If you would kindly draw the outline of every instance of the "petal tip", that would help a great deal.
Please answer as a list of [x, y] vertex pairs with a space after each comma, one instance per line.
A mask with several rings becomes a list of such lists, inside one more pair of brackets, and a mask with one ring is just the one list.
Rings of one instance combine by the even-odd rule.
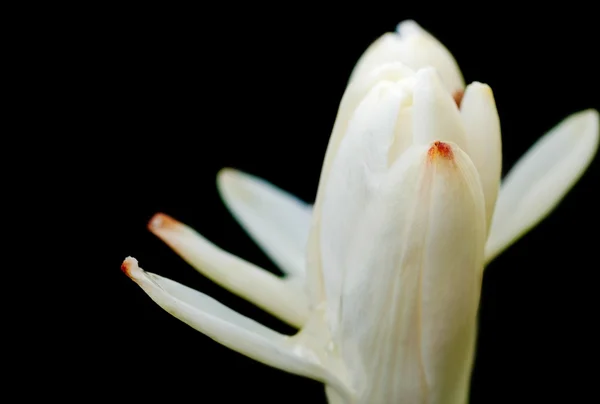
[[600, 121], [600, 116], [597, 110], [593, 108], [587, 109], [574, 113], [563, 120], [559, 125], [563, 126], [568, 128], [568, 132], [576, 136], [592, 139], [591, 138], [597, 139], [600, 135], [599, 131]]
[[588, 108], [590, 109], [583, 110], [580, 114], [588, 119], [593, 120], [597, 122], [600, 120], [600, 116], [599, 111], [593, 108]]
[[159, 231], [165, 229], [169, 229], [176, 230], [181, 228], [181, 223], [169, 216], [165, 214], [161, 213], [156, 213], [151, 219], [148, 223], [148, 229], [153, 232]]
[[411, 19], [409, 19], [400, 22], [396, 27], [396, 31], [401, 37], [408, 36], [419, 34], [423, 32], [423, 28], [415, 21]]
[[481, 82], [474, 81], [468, 85], [466, 89], [463, 93], [463, 97], [467, 97], [469, 98], [474, 97], [475, 101], [470, 101], [473, 102], [479, 103], [483, 100], [488, 103], [495, 105], [495, 99], [493, 91], [489, 85]]
[[235, 185], [240, 185], [240, 180], [243, 174], [238, 170], [232, 168], [226, 167], [220, 170], [217, 174], [217, 186], [220, 192], [226, 189], [230, 189], [235, 188]]
[[257, 198], [256, 189], [257, 186], [261, 186], [261, 181], [256, 179], [257, 178], [242, 171], [230, 168], [222, 168], [217, 175], [217, 187], [219, 192], [227, 205], [236, 200], [244, 201], [249, 204]]
[[227, 167], [223, 167], [225, 168], [220, 169], [218, 173], [217, 174], [217, 180], [220, 181], [228, 181], [236, 175], [237, 170]]
[[132, 278], [131, 272], [133, 269], [138, 267], [138, 262], [135, 258], [131, 257], [127, 257], [123, 262], [121, 265], [121, 269], [123, 273], [125, 273], [128, 277]]
[[454, 153], [450, 144], [440, 141], [435, 141], [430, 147], [428, 151], [428, 155], [430, 160], [434, 160], [435, 159], [440, 158], [451, 161], [454, 160]]
[[420, 69], [416, 72], [416, 86], [427, 93], [431, 94], [436, 93], [448, 93], [442, 83], [438, 70], [431, 66], [427, 66]]
[[493, 94], [491, 88], [488, 84], [476, 81], [472, 81], [467, 87], [467, 91], [471, 91], [475, 89], [484, 92], [491, 94]]

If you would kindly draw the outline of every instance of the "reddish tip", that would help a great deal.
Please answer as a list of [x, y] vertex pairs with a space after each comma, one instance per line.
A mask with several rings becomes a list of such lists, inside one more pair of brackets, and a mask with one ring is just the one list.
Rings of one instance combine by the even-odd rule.
[[156, 213], [148, 223], [148, 228], [150, 231], [154, 231], [162, 229], [175, 229], [180, 227], [182, 225], [178, 221], [167, 215], [162, 213]]
[[128, 276], [130, 276], [130, 264], [129, 260], [126, 259], [122, 264], [121, 266], [121, 270]]
[[138, 262], [135, 258], [131, 257], [127, 257], [123, 262], [121, 266], [121, 270], [130, 278], [135, 281], [135, 272], [139, 270], [140, 270], [138, 266]]
[[457, 90], [453, 95], [454, 100], [459, 109], [460, 109], [462, 100], [464, 95], [464, 90]]
[[428, 152], [430, 159], [432, 159], [438, 156], [448, 160], [452, 160], [454, 156], [451, 146], [449, 144], [439, 141], [435, 141], [430, 148]]

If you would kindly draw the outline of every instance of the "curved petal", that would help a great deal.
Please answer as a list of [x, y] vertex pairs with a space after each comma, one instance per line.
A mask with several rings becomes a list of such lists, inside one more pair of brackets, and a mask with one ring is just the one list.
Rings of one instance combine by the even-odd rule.
[[[388, 172], [376, 180], [376, 193], [366, 200], [359, 216], [329, 223], [335, 227], [327, 232], [334, 237], [336, 231], [352, 234], [347, 248], [332, 256], [329, 260], [344, 268], [338, 328], [333, 333], [334, 339], [340, 340], [340, 350], [348, 367], [349, 379], [360, 395], [359, 403], [464, 403], [467, 395], [474, 354], [477, 310], [479, 301], [486, 234], [484, 198], [476, 169], [467, 155], [454, 144], [436, 141], [429, 145], [413, 145], [393, 165]], [[333, 242], [324, 236], [322, 243]]]
[[227, 347], [262, 363], [285, 371], [317, 380], [331, 385], [343, 393], [346, 391], [345, 384], [321, 363], [321, 358], [311, 348], [304, 345], [296, 338], [280, 334], [232, 310], [206, 295], [169, 279], [142, 270], [134, 258], [128, 257], [122, 264], [122, 270], [134, 281], [161, 307], [175, 317], [214, 340]]
[[502, 164], [501, 135], [500, 122], [493, 94], [490, 87], [482, 83], [474, 82], [468, 86], [462, 99], [460, 110], [463, 121], [470, 156], [479, 174], [484, 192], [486, 205], [486, 220], [488, 232], [489, 231], [500, 184]]
[[305, 273], [305, 251], [312, 211], [312, 206], [260, 178], [232, 169], [224, 169], [219, 172], [217, 179], [218, 190], [226, 206], [244, 229], [262, 249], [286, 275], [304, 277]]
[[294, 285], [244, 260], [217, 247], [192, 229], [164, 214], [158, 213], [150, 222], [148, 227], [151, 232], [160, 238], [172, 248], [187, 262], [199, 272], [224, 287], [293, 326], [302, 327], [308, 316], [307, 300], [303, 291]]
[[433, 67], [439, 72], [445, 87], [451, 94], [464, 89], [464, 79], [455, 59], [445, 46], [429, 33], [412, 20], [407, 20], [399, 23], [395, 33], [386, 33], [369, 46], [357, 63], [352, 73], [351, 81], [368, 73], [372, 70], [386, 63], [399, 62], [414, 70], [426, 67]]
[[599, 119], [597, 110], [587, 110], [571, 115], [536, 142], [516, 164], [502, 182], [492, 222], [492, 226], [486, 248], [486, 260], [490, 261], [549, 214], [581, 176], [592, 160], [598, 148], [599, 136]]

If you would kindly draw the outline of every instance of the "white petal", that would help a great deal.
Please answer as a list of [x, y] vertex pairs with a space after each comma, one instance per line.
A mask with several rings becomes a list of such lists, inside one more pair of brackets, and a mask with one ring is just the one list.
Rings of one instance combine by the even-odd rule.
[[228, 209], [252, 238], [286, 275], [305, 277], [305, 253], [312, 210], [312, 206], [302, 201], [290, 194], [257, 177], [232, 169], [222, 169], [218, 175], [217, 182], [219, 191]]
[[467, 396], [473, 357], [485, 237], [485, 205], [478, 174], [469, 157], [454, 144], [436, 142], [431, 146], [413, 145], [394, 165], [364, 207], [358, 218], [346, 218], [356, 225], [351, 230], [338, 225], [339, 232], [350, 232], [353, 236], [345, 252], [333, 258], [344, 271], [339, 330], [332, 335], [339, 343], [342, 355], [348, 366], [350, 380], [360, 394], [358, 402], [425, 402], [464, 403]]
[[[357, 108], [348, 126], [347, 132], [340, 143], [321, 201], [322, 213], [320, 220], [320, 240], [321, 266], [323, 275], [330, 327], [334, 327], [338, 317], [343, 274], [345, 269], [336, 259], [339, 255], [346, 254], [354, 237], [354, 231], [367, 203], [378, 191], [378, 182], [393, 162], [390, 158], [390, 151], [395, 143], [405, 143], [404, 149], [410, 145], [412, 133], [397, 133], [398, 121], [402, 109], [409, 108], [412, 101], [412, 94], [404, 89], [402, 83], [396, 84], [381, 82], [374, 86]], [[402, 149], [396, 154], [401, 155]]]
[[457, 143], [466, 154], [470, 152], [466, 142], [465, 131], [460, 113], [452, 95], [445, 90], [435, 70], [431, 68], [423, 68], [416, 73], [416, 82], [414, 90], [413, 120], [414, 136], [415, 143], [426, 144], [437, 140]]
[[486, 260], [490, 261], [549, 214], [581, 176], [591, 162], [598, 149], [599, 135], [598, 112], [594, 110], [586, 110], [570, 116], [537, 141], [515, 165], [502, 182], [492, 222], [492, 226], [486, 248]]
[[373, 69], [390, 62], [399, 62], [414, 70], [418, 70], [425, 67], [433, 67], [438, 71], [447, 90], [451, 93], [464, 90], [464, 80], [454, 57], [437, 39], [418, 25], [415, 21], [409, 20], [400, 23], [397, 28], [397, 33], [386, 33], [372, 44], [364, 53], [357, 63], [351, 77], [352, 81], [368, 73]]
[[302, 344], [303, 339], [280, 334], [232, 310], [204, 294], [161, 276], [143, 271], [134, 258], [129, 257], [123, 263], [122, 270], [133, 280], [161, 307], [175, 317], [223, 345], [262, 363], [292, 373], [311, 378], [331, 385], [345, 392], [344, 385], [337, 376], [325, 368], [319, 355], [310, 348]]
[[500, 184], [502, 164], [501, 135], [500, 123], [493, 94], [489, 86], [474, 81], [468, 86], [462, 99], [460, 110], [464, 125], [469, 154], [480, 176], [486, 202], [486, 209], [487, 227], [489, 230]]
[[307, 246], [307, 292], [310, 297], [310, 301], [313, 308], [325, 301], [325, 294], [320, 260], [319, 243], [319, 222], [321, 215], [321, 205], [324, 192], [332, 165], [342, 140], [347, 131], [349, 122], [357, 107], [374, 85], [380, 82], [396, 82], [411, 77], [414, 73], [400, 63], [393, 63], [381, 66], [349, 84], [342, 98], [325, 156], [321, 173], [313, 213]]
[[160, 238], [178, 253], [181, 257], [198, 271], [212, 280], [236, 294], [248, 300], [264, 310], [294, 326], [299, 327], [303, 325], [308, 316], [307, 300], [303, 292], [293, 284], [282, 279], [217, 247], [192, 229], [164, 214], [157, 214], [149, 223], [149, 230]]

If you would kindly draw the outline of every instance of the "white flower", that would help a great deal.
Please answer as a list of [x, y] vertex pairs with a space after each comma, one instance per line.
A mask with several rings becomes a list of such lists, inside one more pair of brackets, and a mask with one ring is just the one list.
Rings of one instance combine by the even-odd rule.
[[[569, 116], [538, 140], [514, 166], [499, 185], [498, 175], [501, 169], [501, 149], [500, 138], [486, 138], [472, 133], [469, 147], [485, 151], [473, 154], [486, 194], [486, 212], [494, 215], [486, 246], [486, 259], [488, 263], [546, 217], [579, 179], [591, 162], [598, 148], [598, 112], [592, 108]], [[304, 268], [304, 249], [310, 225], [310, 206], [259, 178], [225, 168], [219, 175], [218, 186], [222, 197], [236, 219], [278, 266], [287, 273], [296, 274], [295, 268]], [[437, 70], [445, 86], [461, 107], [461, 114], [472, 115], [467, 120], [489, 120], [496, 114], [495, 107], [484, 103], [478, 105], [476, 97], [465, 97], [462, 75], [453, 57], [443, 45], [413, 21], [409, 20], [399, 23], [396, 33], [387, 33], [373, 43], [361, 57], [354, 70], [351, 81], [367, 77], [369, 70], [379, 63], [400, 62], [415, 70], [429, 66]], [[337, 120], [348, 119], [340, 115], [347, 113], [343, 99]], [[255, 203], [267, 194], [271, 197], [267, 204]], [[273, 216], [271, 212], [286, 212], [294, 209], [283, 216]], [[499, 186], [497, 198], [492, 195]], [[350, 87], [344, 97], [349, 98]], [[248, 199], [240, 198], [243, 193]], [[470, 91], [477, 87], [472, 85]]]
[[[377, 46], [361, 59], [342, 100], [325, 158], [314, 208], [261, 179], [229, 169], [219, 173], [218, 188], [232, 214], [286, 274], [282, 279], [224, 251], [188, 227], [160, 213], [150, 221], [149, 229], [173, 248], [198, 271], [301, 330], [290, 337], [275, 332], [235, 312], [203, 294], [168, 279], [141, 270], [133, 258], [126, 259], [121, 268], [169, 313], [224, 345], [270, 366], [325, 382], [330, 403], [466, 403], [476, 335], [476, 317], [483, 266], [552, 210], [589, 164], [598, 146], [598, 112], [586, 111], [570, 117], [536, 143], [500, 185], [501, 161], [500, 127], [491, 88], [476, 82], [467, 87], [459, 107], [451, 95], [462, 88], [438, 57], [428, 60], [415, 56], [421, 47], [408, 48], [405, 65], [377, 56]], [[410, 21], [411, 32], [437, 42]], [[370, 58], [384, 63], [361, 72]]]

